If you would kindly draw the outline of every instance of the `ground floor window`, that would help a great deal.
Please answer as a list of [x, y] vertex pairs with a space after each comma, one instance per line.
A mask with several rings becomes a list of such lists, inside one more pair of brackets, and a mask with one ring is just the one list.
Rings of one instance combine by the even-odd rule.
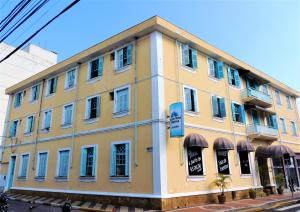
[[38, 162], [37, 171], [37, 177], [40, 178], [45, 178], [46, 174], [47, 166], [48, 154], [47, 152], [43, 152], [38, 154], [38, 159], [37, 164]]
[[110, 172], [111, 177], [129, 177], [129, 143], [122, 143], [118, 144], [112, 144], [111, 149], [111, 157]]
[[59, 152], [58, 165], [57, 176], [60, 177], [66, 177], [68, 176], [69, 166], [69, 158], [70, 150], [60, 150]]
[[200, 176], [204, 174], [203, 166], [202, 149], [201, 147], [187, 147], [187, 151], [188, 169], [188, 175], [191, 176]]
[[81, 160], [80, 171], [80, 176], [83, 177], [95, 177], [96, 169], [96, 164], [97, 150], [96, 146], [92, 146], [90, 147], [86, 147], [82, 148]]
[[226, 174], [226, 175], [230, 174], [230, 171], [228, 157], [228, 150], [216, 150], [217, 164], [218, 169], [218, 173], [222, 174]]
[[241, 174], [251, 174], [250, 165], [249, 156], [249, 152], [247, 151], [239, 151], [240, 166], [241, 170]]
[[[272, 158], [273, 166], [274, 175], [277, 176], [280, 174], [283, 174], [285, 176], [283, 167], [282, 160], [281, 158]], [[276, 183], [278, 184], [277, 181]], [[285, 186], [286, 188], [286, 185]]]

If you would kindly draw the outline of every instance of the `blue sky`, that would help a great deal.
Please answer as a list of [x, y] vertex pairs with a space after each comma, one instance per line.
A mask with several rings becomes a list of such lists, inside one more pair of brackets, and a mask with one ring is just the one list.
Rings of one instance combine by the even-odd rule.
[[[78, 52], [154, 15], [158, 15], [179, 26], [208, 42], [276, 78], [294, 88], [300, 91], [300, 1], [296, 0], [202, 0], [100, 0], [81, 0], [81, 2], [53, 23], [35, 38], [31, 42], [59, 53], [59, 61], [65, 59]], [[36, 16], [19, 31], [17, 35], [11, 37], [7, 42], [13, 45], [17, 45], [47, 20], [72, 0], [50, 0], [49, 4], [44, 11]], [[0, 19], [6, 14], [18, 0], [11, 0], [3, 7], [5, 0], [1, 0], [0, 5]], [[41, 14], [47, 10], [50, 10], [45, 14]]]

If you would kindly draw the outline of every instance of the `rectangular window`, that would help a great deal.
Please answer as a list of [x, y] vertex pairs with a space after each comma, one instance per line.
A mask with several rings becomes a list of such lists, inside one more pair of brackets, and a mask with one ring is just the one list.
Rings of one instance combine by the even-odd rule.
[[267, 95], [268, 95], [268, 86], [266, 85], [262, 85], [262, 92]]
[[292, 133], [293, 136], [297, 136], [297, 130], [296, 125], [294, 121], [289, 122], [291, 123], [291, 127]]
[[288, 95], [286, 95], [286, 100], [288, 109], [292, 109], [291, 100], [290, 96]]
[[76, 69], [74, 69], [76, 68], [72, 69], [66, 72], [65, 81], [65, 89], [70, 89], [74, 87], [76, 83]]
[[228, 150], [218, 150], [216, 151], [217, 163], [218, 169], [218, 173], [227, 175], [230, 174], [230, 171], [228, 157]]
[[245, 106], [234, 103], [232, 103], [232, 112], [233, 120], [236, 122], [245, 123], [245, 114], [244, 107]]
[[268, 116], [267, 117], [267, 123], [268, 127], [275, 129], [278, 129], [277, 118], [276, 120], [276, 115], [270, 115]]
[[51, 95], [55, 93], [56, 93], [57, 83], [57, 79], [59, 78], [55, 77], [52, 77], [54, 78], [49, 79], [47, 83], [47, 93], [45, 94], [50, 95]]
[[27, 176], [27, 174], [29, 163], [29, 154], [25, 154], [21, 156], [21, 162], [20, 166], [19, 177], [24, 178], [28, 177]]
[[62, 125], [65, 126], [72, 125], [73, 115], [73, 104], [67, 104], [69, 105], [65, 105], [63, 108], [63, 116]]
[[69, 165], [69, 160], [70, 150], [61, 150], [59, 151], [58, 160], [58, 164], [57, 177], [66, 178], [68, 177]]
[[275, 90], [276, 102], [278, 105], [281, 105], [281, 101], [280, 92], [279, 90]]
[[20, 120], [15, 120], [11, 122], [10, 126], [9, 137], [16, 137], [18, 131], [19, 121]]
[[249, 157], [249, 153], [246, 151], [239, 151], [238, 154], [239, 152], [240, 166], [241, 170], [241, 174], [251, 174], [250, 167]]
[[95, 177], [96, 167], [97, 147], [86, 147], [82, 149], [81, 161], [80, 172], [80, 176], [83, 177]]
[[98, 96], [94, 97], [92, 97], [87, 99], [87, 104], [86, 115], [86, 119], [93, 119], [99, 117], [100, 113], [100, 97]]
[[226, 117], [226, 110], [225, 103], [225, 99], [220, 97], [214, 96], [212, 96], [212, 103], [213, 117], [221, 118]]
[[51, 127], [52, 117], [52, 110], [49, 110], [44, 112], [43, 123], [43, 130], [45, 130], [49, 131]]
[[223, 62], [219, 62], [211, 58], [208, 58], [208, 64], [209, 72], [209, 76], [215, 78], [220, 79], [224, 77], [223, 68]]
[[201, 176], [204, 174], [203, 165], [202, 152], [202, 148], [200, 147], [187, 147], [187, 151], [188, 169], [188, 175], [191, 176]]
[[128, 112], [129, 110], [129, 87], [115, 90], [115, 99], [114, 97], [115, 104], [114, 109], [115, 107], [115, 113], [121, 113]]
[[229, 84], [238, 88], [239, 88], [241, 83], [240, 82], [240, 78], [238, 70], [236, 70], [232, 68], [228, 67], [227, 69], [228, 77]]
[[27, 117], [27, 119], [25, 129], [25, 134], [29, 134], [33, 132], [34, 126], [34, 116], [31, 116]]
[[89, 65], [88, 78], [89, 80], [97, 78], [101, 76], [102, 76], [103, 72], [103, 66], [104, 58], [102, 57], [98, 57], [100, 58], [95, 59], [90, 62], [89, 61]]
[[284, 118], [280, 118], [281, 126], [281, 132], [283, 133], [287, 133], [286, 125], [285, 122]]
[[38, 154], [37, 169], [37, 177], [40, 178], [45, 178], [46, 174], [47, 167], [48, 153], [46, 152], [42, 152], [44, 153], [40, 153]]
[[36, 85], [31, 88], [31, 92], [30, 101], [31, 102], [38, 100], [39, 96], [40, 85], [38, 85], [40, 84]]
[[129, 177], [129, 143], [124, 143], [120, 144], [112, 144], [111, 149], [111, 166], [110, 164], [111, 169], [110, 173], [111, 177]]
[[189, 47], [188, 45], [181, 44], [182, 61], [182, 65], [192, 68], [192, 69], [196, 69], [197, 67], [197, 50]]
[[15, 94], [14, 107], [15, 108], [16, 108], [20, 107], [22, 102], [23, 96], [23, 92], [18, 92], [20, 93]]
[[184, 106], [186, 111], [195, 112], [197, 112], [198, 108], [197, 107], [197, 94], [195, 89], [191, 89], [191, 88], [184, 87], [184, 97], [185, 101]]
[[116, 70], [119, 70], [127, 66], [132, 64], [132, 44], [130, 44], [123, 48], [119, 49], [115, 52], [116, 56]]

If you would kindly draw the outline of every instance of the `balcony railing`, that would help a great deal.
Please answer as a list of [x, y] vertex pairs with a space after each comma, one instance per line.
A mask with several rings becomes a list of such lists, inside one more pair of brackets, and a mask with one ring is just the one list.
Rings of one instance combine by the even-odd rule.
[[253, 103], [254, 104], [264, 107], [268, 107], [272, 106], [272, 100], [271, 96], [267, 94], [260, 91], [256, 90], [252, 88], [247, 88], [242, 91], [242, 97], [245, 102]]
[[278, 136], [278, 129], [273, 128], [269, 126], [261, 125], [248, 125], [247, 128], [247, 135], [252, 138], [255, 138], [269, 140], [275, 140]]

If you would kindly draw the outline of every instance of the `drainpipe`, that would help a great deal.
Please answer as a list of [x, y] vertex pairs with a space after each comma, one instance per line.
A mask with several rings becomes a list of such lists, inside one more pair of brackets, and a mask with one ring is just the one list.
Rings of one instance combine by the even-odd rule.
[[138, 107], [137, 100], [137, 39], [139, 38], [135, 37], [134, 46], [134, 159], [136, 168], [139, 164], [138, 159], [138, 128], [137, 124], [138, 118], [138, 112], [137, 105]]
[[37, 147], [38, 139], [40, 124], [41, 113], [42, 107], [42, 103], [44, 95], [44, 89], [45, 83], [45, 79], [43, 79], [41, 86], [41, 93], [39, 103], [39, 109], [37, 119], [36, 138], [35, 136], [35, 138], [34, 151], [32, 167], [32, 170], [35, 170], [35, 165], [36, 157]]

